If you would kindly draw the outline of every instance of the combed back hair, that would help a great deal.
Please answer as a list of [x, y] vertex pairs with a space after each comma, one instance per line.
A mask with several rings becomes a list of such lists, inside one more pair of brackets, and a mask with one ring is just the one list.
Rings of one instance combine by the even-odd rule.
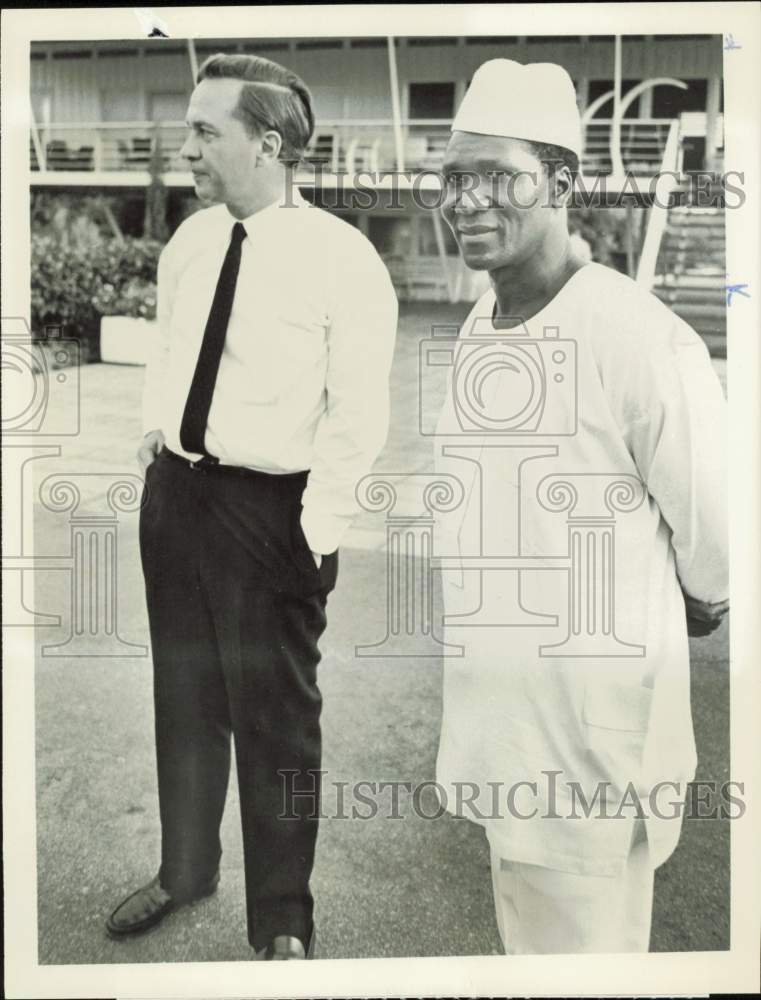
[[197, 84], [206, 79], [232, 78], [244, 81], [235, 114], [243, 123], [250, 135], [258, 135], [265, 131], [274, 130], [282, 137], [280, 158], [283, 162], [295, 164], [300, 161], [313, 133], [314, 125], [311, 94], [303, 81], [294, 73], [267, 58], [243, 54], [217, 54], [209, 57], [198, 71]]
[[548, 176], [552, 176], [556, 171], [564, 166], [568, 167], [572, 177], [577, 177], [579, 170], [579, 158], [574, 152], [562, 146], [525, 140], [526, 144], [534, 155], [543, 163]]

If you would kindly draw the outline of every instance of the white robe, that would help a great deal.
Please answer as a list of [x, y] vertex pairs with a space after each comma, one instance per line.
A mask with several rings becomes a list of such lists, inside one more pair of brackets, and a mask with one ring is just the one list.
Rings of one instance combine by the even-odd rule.
[[[481, 822], [504, 858], [584, 874], [617, 875], [628, 853], [637, 807], [620, 801], [637, 790], [656, 866], [672, 853], [680, 834], [679, 804], [697, 765], [690, 707], [688, 639], [681, 585], [691, 596], [710, 603], [726, 599], [728, 591], [724, 396], [703, 341], [681, 319], [628, 278], [604, 266], [587, 263], [523, 329], [495, 330], [491, 322], [494, 292], [483, 294], [461, 329], [436, 438], [436, 469], [459, 478], [466, 499], [436, 522], [435, 556], [456, 557], [442, 573], [446, 642], [464, 649], [464, 655], [444, 657], [444, 707], [436, 776], [450, 812]], [[525, 568], [468, 569], [467, 558], [520, 557]], [[600, 816], [593, 798], [599, 782], [608, 783], [608, 817]], [[480, 348], [485, 365], [472, 364], [469, 380], [462, 365]], [[593, 806], [588, 818], [578, 797], [573, 782]], [[525, 414], [504, 433], [505, 422], [517, 408]], [[611, 584], [609, 596], [602, 595], [605, 572]], [[470, 614], [471, 626], [450, 617]], [[676, 782], [679, 789], [657, 787], [657, 782]], [[583, 596], [580, 604], [569, 597], [572, 588]], [[488, 351], [498, 363], [489, 375]], [[497, 433], [483, 431], [484, 416]], [[577, 546], [573, 573], [570, 547]]]

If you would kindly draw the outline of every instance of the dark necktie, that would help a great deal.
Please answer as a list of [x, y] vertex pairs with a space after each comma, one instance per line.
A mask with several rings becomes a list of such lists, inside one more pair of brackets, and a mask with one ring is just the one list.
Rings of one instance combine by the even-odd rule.
[[241, 255], [241, 244], [246, 235], [245, 227], [237, 221], [233, 228], [230, 243], [221, 269], [182, 419], [180, 430], [180, 441], [184, 450], [193, 453], [207, 454], [204, 441], [208, 417], [233, 302]]

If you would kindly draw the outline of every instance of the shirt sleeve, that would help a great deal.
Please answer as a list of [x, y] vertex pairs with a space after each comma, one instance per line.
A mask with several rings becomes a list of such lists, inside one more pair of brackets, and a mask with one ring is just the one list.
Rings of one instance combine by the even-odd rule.
[[165, 397], [169, 354], [169, 333], [176, 278], [172, 264], [171, 244], [167, 244], [160, 256], [157, 271], [157, 329], [150, 345], [145, 376], [142, 406], [142, 420], [143, 434], [162, 428], [163, 418], [163, 401]]
[[727, 448], [726, 403], [721, 385], [704, 344], [692, 330], [685, 326], [675, 337], [672, 348], [647, 359], [631, 384], [638, 387], [640, 416], [629, 427], [629, 445], [641, 476], [671, 530], [678, 576], [684, 590], [698, 600], [714, 603], [728, 598]]
[[393, 354], [398, 314], [396, 294], [385, 266], [369, 243], [354, 244], [351, 262], [337, 269], [338, 288], [334, 291], [328, 333], [328, 357], [326, 381], [326, 408], [316, 428], [311, 469], [303, 496], [302, 529], [311, 550], [320, 553], [334, 552], [359, 507], [354, 494], [358, 481], [368, 473], [386, 441], [389, 421], [389, 377]]

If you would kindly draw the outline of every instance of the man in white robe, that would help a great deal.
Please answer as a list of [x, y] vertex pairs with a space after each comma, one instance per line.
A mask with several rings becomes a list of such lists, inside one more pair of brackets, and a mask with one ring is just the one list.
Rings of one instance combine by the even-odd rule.
[[470, 268], [488, 271], [492, 287], [478, 300], [460, 332], [438, 428], [436, 470], [456, 476], [465, 487], [462, 505], [438, 521], [437, 554], [442, 557], [446, 641], [464, 652], [444, 660], [444, 708], [436, 776], [450, 812], [481, 823], [489, 838], [497, 922], [507, 954], [648, 951], [654, 869], [668, 858], [679, 840], [684, 795], [697, 765], [690, 707], [688, 633], [705, 634], [717, 627], [728, 608], [724, 395], [701, 338], [656, 298], [626, 276], [576, 256], [567, 228], [567, 209], [582, 143], [572, 81], [560, 66], [493, 60], [479, 68], [453, 124], [444, 164], [446, 196], [442, 211]]

